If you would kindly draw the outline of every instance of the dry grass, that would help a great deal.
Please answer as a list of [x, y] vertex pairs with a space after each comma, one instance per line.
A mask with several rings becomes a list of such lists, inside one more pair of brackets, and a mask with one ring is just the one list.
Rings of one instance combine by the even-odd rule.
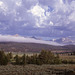
[[70, 73], [70, 71], [74, 72], [75, 70], [75, 65], [40, 65], [42, 66], [34, 65], [29, 65], [23, 66], [13, 65], [15, 66], [11, 65], [6, 65], [8, 66], [0, 66], [0, 75], [65, 75], [65, 73], [69, 71]]
[[60, 55], [60, 59], [65, 60], [69, 60], [67, 61], [71, 60], [75, 61], [75, 56], [71, 56], [65, 55]]
[[[26, 52], [27, 53], [23, 52], [12, 52], [14, 58], [17, 54], [20, 56], [20, 57], [24, 55], [25, 54], [29, 56], [33, 56], [35, 54], [39, 55], [39, 53], [38, 53]], [[4, 52], [7, 54], [8, 54], [8, 52]]]

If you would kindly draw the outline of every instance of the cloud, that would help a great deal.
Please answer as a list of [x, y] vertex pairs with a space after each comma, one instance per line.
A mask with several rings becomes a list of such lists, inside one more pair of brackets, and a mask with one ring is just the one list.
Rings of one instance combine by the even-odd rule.
[[45, 10], [42, 8], [37, 4], [37, 5], [33, 7], [30, 11], [34, 16], [38, 16], [39, 17], [44, 16]]
[[60, 37], [65, 36], [75, 36], [75, 18], [74, 20], [75, 16], [75, 1], [73, 0], [10, 0], [4, 1], [6, 0], [0, 0], [0, 33], [3, 34], [15, 34], [17, 33], [24, 36], [27, 35], [34, 36], [32, 35], [43, 36], [47, 36], [45, 37], [49, 36], [49, 37], [51, 36], [56, 37], [56, 36]]
[[18, 2], [16, 2], [17, 7], [18, 6], [21, 6], [22, 4], [22, 2], [20, 1]]
[[[24, 37], [17, 35], [11, 36], [13, 35], [1, 35], [0, 33], [0, 42], [17, 42], [30, 43], [38, 43], [43, 44], [54, 45], [58, 46], [56, 45], [61, 45], [59, 44], [58, 43], [49, 41], [37, 40], [33, 38]], [[9, 38], [9, 39], [8, 40], [8, 38]]]
[[69, 19], [70, 21], [74, 21], [75, 23], [75, 11], [73, 12], [69, 15]]
[[38, 0], [22, 0], [23, 6], [27, 8], [25, 9], [30, 9], [31, 7], [36, 5], [38, 2]]
[[6, 15], [5, 11], [6, 13], [8, 9], [7, 6], [3, 3], [5, 2], [0, 1], [0, 11], [1, 9], [0, 13], [1, 12], [5, 13], [3, 14]]
[[44, 9], [39, 5], [37, 4], [34, 6], [29, 10], [27, 11], [33, 14], [32, 15], [35, 17], [36, 22], [36, 26], [39, 27], [44, 27], [44, 25], [42, 26], [40, 25], [44, 24], [44, 22], [47, 18], [47, 16], [45, 14], [45, 9]]

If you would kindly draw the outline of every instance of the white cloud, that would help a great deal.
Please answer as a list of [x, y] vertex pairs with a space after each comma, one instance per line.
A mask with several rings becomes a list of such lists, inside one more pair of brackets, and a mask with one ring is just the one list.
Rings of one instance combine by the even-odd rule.
[[41, 17], [45, 15], [44, 14], [45, 10], [38, 5], [35, 6], [29, 11], [35, 16]]
[[13, 35], [15, 36], [9, 35], [1, 35], [0, 33], [0, 42], [17, 42], [30, 43], [38, 43], [43, 44], [56, 45], [56, 46], [59, 45], [61, 45], [55, 42], [49, 41], [37, 40], [33, 38], [21, 37], [23, 36], [15, 35], [17, 36]]
[[46, 12], [46, 16], [50, 17], [48, 16], [50, 16], [50, 12]]
[[2, 6], [3, 2], [1, 0], [0, 2], [0, 6]]
[[66, 4], [64, 4], [63, 0], [58, 0], [55, 4], [54, 6], [56, 7], [54, 7], [57, 14], [59, 11], [62, 11], [62, 13], [66, 13], [68, 11], [69, 12], [68, 8], [69, 10], [69, 6], [66, 2]]
[[71, 21], [75, 21], [75, 10], [74, 12], [70, 14], [69, 19]]
[[[49, 37], [50, 35], [51, 31], [52, 33], [51, 35], [53, 35], [53, 32], [54, 32], [54, 34], [56, 33], [57, 36], [60, 31], [62, 33], [63, 30], [67, 32], [63, 32], [68, 34], [66, 35], [68, 35], [72, 32], [70, 31], [75, 31], [75, 1], [73, 0], [5, 0], [7, 1], [3, 0], [0, 0], [0, 21], [2, 21], [1, 24], [0, 29], [2, 29], [7, 26], [9, 30], [5, 32], [5, 31], [1, 31], [1, 32], [6, 33], [6, 32], [9, 33], [7, 32], [11, 33], [11, 31], [11, 29], [12, 31], [14, 27], [15, 29], [15, 30], [20, 32], [20, 33], [25, 30], [27, 28], [28, 29], [32, 29], [30, 30], [26, 30], [30, 33], [32, 33], [31, 31], [33, 28], [34, 27], [33, 33], [35, 33], [36, 28], [35, 30], [36, 27], [38, 31], [39, 28], [40, 29], [42, 29], [39, 31], [43, 33], [40, 33], [44, 35], [45, 30], [48, 30], [49, 33], [48, 34]], [[21, 27], [24, 29], [18, 29], [16, 28], [20, 28]], [[58, 32], [55, 32], [54, 31], [56, 30]], [[43, 29], [44, 27], [45, 29], [44, 31]], [[15, 31], [12, 32], [13, 33], [15, 33]], [[26, 26], [26, 28], [25, 27], [23, 26]], [[36, 33], [39, 34], [38, 32]]]
[[17, 1], [16, 4], [17, 6], [21, 6], [22, 4], [22, 2], [21, 1]]
[[[65, 0], [65, 4], [63, 0], [56, 0], [58, 1], [54, 0], [53, 3], [54, 1], [53, 7], [53, 11], [48, 11], [49, 7], [46, 5], [47, 6], [42, 6], [39, 4], [37, 4], [34, 6], [29, 10], [27, 11], [33, 14], [31, 15], [35, 16], [34, 17], [36, 21], [36, 26], [33, 27], [35, 27], [46, 28], [44, 27], [51, 26], [62, 26], [64, 23], [64, 26], [67, 26], [70, 22], [74, 21], [74, 17], [75, 17], [73, 10], [74, 11], [73, 7], [74, 9], [74, 1], [72, 1], [70, 5], [67, 0], [66, 2]], [[71, 13], [72, 11], [72, 15]], [[42, 1], [43, 3], [43, 0]]]
[[74, 9], [75, 11], [75, 1], [72, 1], [70, 5], [73, 11]]
[[[67, 27], [68, 30], [70, 26], [73, 27], [74, 27], [74, 25], [72, 26], [69, 24], [75, 21], [75, 1], [71, 1], [70, 4], [68, 0], [66, 0], [64, 3], [64, 0], [59, 0], [55, 1], [54, 5], [55, 3], [53, 11], [50, 13], [50, 18], [49, 19], [55, 24], [52, 26], [62, 26], [63, 28], [63, 26]], [[71, 29], [73, 29], [72, 27]]]
[[46, 6], [45, 9], [41, 7], [41, 6], [37, 4], [38, 5], [33, 6], [30, 10], [27, 11], [31, 13], [32, 13], [35, 18], [36, 22], [36, 26], [34, 27], [43, 27], [41, 28], [45, 27], [44, 24], [48, 25], [45, 23], [45, 22], [50, 15], [50, 12], [46, 12], [47, 8]]
[[63, 4], [63, 0], [60, 0], [60, 4]]
[[7, 7], [1, 0], [0, 3], [0, 9], [1, 9], [5, 12], [9, 9]]
[[50, 21], [49, 25], [52, 26], [54, 25], [52, 21]]

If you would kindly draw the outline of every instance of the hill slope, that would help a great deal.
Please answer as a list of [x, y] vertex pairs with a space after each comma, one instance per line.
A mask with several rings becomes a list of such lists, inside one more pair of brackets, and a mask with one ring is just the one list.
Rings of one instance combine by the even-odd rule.
[[75, 45], [71, 45], [61, 46], [55, 46], [43, 44], [31, 43], [24, 43], [10, 42], [0, 42], [0, 49], [6, 51], [10, 51], [14, 52], [12, 51], [16, 52], [20, 52], [18, 51], [25, 52], [39, 52], [44, 49], [45, 50], [52, 50], [50, 51], [54, 50], [58, 50], [56, 51], [61, 50], [69, 50], [74, 51], [75, 49]]

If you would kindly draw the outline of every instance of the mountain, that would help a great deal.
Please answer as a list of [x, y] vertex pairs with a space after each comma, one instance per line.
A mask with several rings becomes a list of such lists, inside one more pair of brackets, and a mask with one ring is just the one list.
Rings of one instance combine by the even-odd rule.
[[75, 51], [75, 45], [71, 45], [61, 46], [56, 46], [44, 44], [34, 43], [25, 43], [11, 42], [0, 42], [0, 50], [3, 50], [7, 52], [41, 52], [39, 51], [44, 50], [57, 51], [55, 52], [62, 51]]
[[37, 38], [39, 37], [31, 36], [33, 37], [29, 37], [37, 40], [42, 40], [42, 38]]
[[38, 39], [37, 37], [33, 36], [29, 38]]
[[42, 44], [55, 45], [56, 46], [61, 45], [61, 44], [51, 41], [47, 41], [39, 39], [38, 39], [35, 37], [25, 37], [17, 35], [11, 36], [13, 35], [0, 35], [0, 42], [13, 42], [26, 43], [37, 43]]
[[66, 38], [68, 37], [64, 38], [55, 39], [51, 40], [60, 44], [68, 45], [72, 44], [75, 45], [75, 41], [70, 39], [71, 38]]

